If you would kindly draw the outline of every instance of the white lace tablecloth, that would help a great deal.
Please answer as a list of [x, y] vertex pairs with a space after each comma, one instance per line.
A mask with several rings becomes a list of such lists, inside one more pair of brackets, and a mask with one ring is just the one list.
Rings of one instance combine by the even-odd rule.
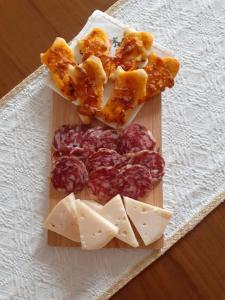
[[[47, 246], [46, 235], [42, 228], [42, 223], [47, 214], [48, 198], [48, 183], [46, 179], [50, 167], [49, 163], [50, 135], [52, 102], [45, 99], [52, 99], [52, 91], [45, 86], [46, 76], [40, 68], [3, 99], [0, 109], [0, 299], [13, 299], [17, 300], [30, 299], [57, 299], [82, 300], [108, 297], [160, 255], [150, 250], [130, 250], [105, 249], [93, 252], [85, 252], [78, 249], [53, 248]], [[225, 196], [225, 153], [225, 74], [224, 70], [225, 62], [225, 1], [204, 0], [200, 1], [172, 0], [132, 1], [122, 1], [109, 10], [110, 14], [139, 30], [151, 31], [160, 44], [172, 50], [181, 61], [181, 70], [175, 87], [163, 93], [163, 151], [167, 164], [164, 180], [164, 206], [173, 211], [174, 216], [166, 232], [166, 241], [163, 253], [223, 200]]]

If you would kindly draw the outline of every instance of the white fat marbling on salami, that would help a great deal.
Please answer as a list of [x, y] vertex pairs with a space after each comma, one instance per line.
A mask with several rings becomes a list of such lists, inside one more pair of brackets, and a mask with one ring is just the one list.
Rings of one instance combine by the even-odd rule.
[[143, 150], [154, 150], [156, 143], [155, 139], [154, 138], [151, 133], [147, 130], [147, 128], [139, 124], [135, 123], [129, 126], [122, 131], [120, 136], [119, 147], [119, 153], [123, 154], [128, 153], [132, 153], [137, 152]]
[[51, 175], [51, 180], [54, 187], [58, 190], [63, 191], [68, 193], [73, 192], [77, 192], [82, 190], [88, 179], [88, 173], [86, 168], [83, 162], [80, 160], [72, 156], [63, 156], [58, 158], [54, 164]]
[[101, 148], [105, 148], [113, 150], [117, 150], [118, 147], [119, 135], [118, 131], [113, 129], [107, 129], [103, 127], [99, 126], [90, 129], [86, 132], [82, 140], [81, 146], [87, 150], [90, 154], [96, 151]]
[[65, 155], [70, 154], [71, 151], [77, 147], [80, 147], [83, 137], [88, 128], [87, 126], [81, 125], [73, 125], [75, 126], [67, 125], [62, 125], [55, 133], [53, 139], [52, 146], [53, 152], [57, 152], [61, 154], [61, 155]]
[[153, 185], [152, 184], [152, 177], [150, 171], [145, 167], [141, 165], [129, 165], [122, 167], [119, 174], [117, 178], [117, 183], [120, 195], [131, 197], [135, 199], [138, 199], [144, 196], [148, 190], [152, 189]]
[[89, 177], [88, 186], [93, 194], [97, 197], [100, 202], [104, 202], [110, 199], [115, 196], [118, 192], [117, 183], [117, 177], [119, 173], [119, 171], [114, 167], [104, 167], [104, 166], [95, 170], [89, 174]]
[[117, 130], [113, 129], [105, 129], [101, 134], [97, 144], [97, 149], [101, 148], [105, 148], [117, 151], [119, 139], [119, 132]]
[[91, 172], [102, 166], [104, 166], [106, 167], [119, 165], [123, 161], [123, 157], [118, 153], [114, 150], [104, 148], [100, 148], [99, 150], [88, 157], [85, 163], [85, 164], [87, 168], [88, 172]]
[[164, 170], [165, 162], [163, 158], [160, 153], [154, 151], [145, 150], [138, 152], [134, 153], [129, 162], [131, 164], [139, 164], [144, 166], [149, 169], [150, 173], [151, 173], [153, 182], [157, 182], [162, 178], [164, 174]]

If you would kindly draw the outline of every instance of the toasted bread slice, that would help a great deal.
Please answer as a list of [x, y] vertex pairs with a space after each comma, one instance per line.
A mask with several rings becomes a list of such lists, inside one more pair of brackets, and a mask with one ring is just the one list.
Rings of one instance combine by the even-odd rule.
[[174, 79], [179, 69], [179, 63], [175, 58], [169, 57], [161, 58], [154, 53], [151, 53], [151, 54], [148, 59], [148, 63], [146, 67], [144, 69], [146, 72], [148, 76], [147, 84], [146, 89], [146, 97], [143, 98], [140, 103], [144, 103], [150, 99], [154, 96], [158, 95], [167, 88], [172, 88], [174, 84]]
[[70, 65], [75, 66], [76, 64], [75, 58], [72, 50], [63, 38], [57, 37], [49, 49], [45, 53], [41, 53], [40, 56], [41, 62], [47, 66], [50, 72], [51, 77], [57, 87], [60, 91], [67, 99], [72, 100], [74, 99], [74, 87], [69, 76], [68, 71], [68, 66]]
[[162, 58], [163, 61], [165, 66], [169, 72], [170, 72], [173, 77], [174, 78], [175, 78], [178, 72], [180, 67], [180, 63], [179, 62], [176, 58], [170, 57], [166, 57]]
[[100, 58], [103, 55], [108, 55], [110, 50], [111, 45], [108, 37], [105, 31], [99, 28], [94, 28], [87, 36], [79, 41], [78, 44], [79, 49], [83, 56], [83, 61], [87, 59], [88, 57], [92, 55], [96, 56]]
[[151, 48], [153, 43], [153, 39], [152, 35], [148, 32], [138, 32], [132, 29], [127, 29], [124, 34], [124, 36], [119, 47], [116, 50], [116, 55], [115, 59], [116, 63], [116, 66], [122, 66], [124, 70], [132, 70], [137, 69], [138, 66], [140, 62], [144, 62], [150, 54]]
[[133, 109], [137, 107], [139, 103], [139, 100], [146, 96], [146, 92], [147, 74], [144, 69], [140, 69], [132, 71], [123, 71], [122, 67], [118, 67], [114, 75], [115, 81], [114, 88], [111, 95], [104, 108], [102, 112], [102, 118], [108, 123], [112, 123], [114, 122], [120, 125], [122, 125], [126, 123], [130, 116], [133, 112]]
[[76, 92], [76, 100], [75, 104], [77, 105], [77, 110], [83, 123], [90, 123], [92, 117], [98, 113], [102, 109], [103, 95], [104, 85], [106, 81], [106, 75], [102, 65], [101, 61], [98, 57], [94, 56], [90, 56], [88, 59], [79, 65], [75, 66], [69, 66], [69, 69], [68, 69], [70, 77], [74, 85]]

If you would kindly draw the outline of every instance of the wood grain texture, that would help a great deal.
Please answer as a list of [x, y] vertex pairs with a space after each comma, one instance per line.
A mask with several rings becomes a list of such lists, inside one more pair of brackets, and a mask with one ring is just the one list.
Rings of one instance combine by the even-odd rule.
[[[207, 217], [189, 234], [180, 241], [169, 251], [128, 284], [111, 299], [115, 300], [134, 299], [146, 300], [150, 299], [155, 300], [225, 300], [225, 240], [224, 236], [225, 228], [225, 202]], [[1, 40], [0, 49], [0, 95], [1, 97], [40, 65], [39, 53], [48, 47], [57, 35], [64, 36], [68, 41], [81, 29], [90, 13], [95, 9], [105, 10], [110, 5], [116, 1], [112, 0], [44, 0], [0, 0], [0, 36]], [[81, 6], [83, 11], [78, 13]]]
[[[143, 106], [143, 107], [139, 113], [136, 117], [134, 121], [139, 123], [147, 127], [153, 134], [156, 139], [157, 143], [156, 147], [161, 149], [161, 97], [159, 96], [154, 98]], [[63, 124], [79, 124], [80, 120], [74, 105], [64, 99], [59, 95], [53, 92], [53, 107], [52, 130], [52, 136], [56, 130]], [[51, 231], [48, 231], [48, 243], [50, 246], [73, 247], [80, 247], [80, 243], [74, 242]], [[154, 189], [142, 200], [147, 203], [161, 207], [163, 206], [162, 181], [154, 187]], [[56, 204], [65, 196], [64, 194], [59, 192], [54, 189], [50, 182], [49, 207], [50, 212]], [[163, 238], [160, 239], [147, 247], [143, 243], [136, 230], [135, 232], [137, 237], [141, 248], [145, 248], [160, 249], [163, 245]], [[106, 247], [111, 248], [126, 248], [131, 247], [118, 239], [113, 239]], [[76, 195], [77, 198], [84, 199], [91, 199], [91, 198], [86, 188], [83, 191]]]

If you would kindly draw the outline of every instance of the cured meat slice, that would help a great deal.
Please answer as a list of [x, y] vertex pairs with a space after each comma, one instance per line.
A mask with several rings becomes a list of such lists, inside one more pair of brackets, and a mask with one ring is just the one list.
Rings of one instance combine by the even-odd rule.
[[52, 165], [52, 169], [53, 169], [58, 159], [63, 156], [62, 152], [58, 151], [53, 151], [51, 157]]
[[84, 136], [82, 141], [81, 146], [88, 151], [89, 151], [89, 155], [101, 148], [105, 148], [115, 150], [117, 150], [119, 138], [119, 135], [117, 131], [113, 129], [105, 129], [104, 127], [98, 126], [99, 127], [92, 128], [88, 130], [87, 131]]
[[117, 130], [113, 129], [107, 129], [103, 131], [102, 132], [98, 141], [97, 145], [97, 149], [102, 148], [106, 148], [114, 150], [117, 150], [118, 146], [119, 138], [119, 134]]
[[129, 165], [122, 167], [119, 174], [117, 178], [117, 183], [120, 195], [131, 197], [131, 198], [138, 199], [145, 196], [146, 192], [151, 189], [152, 189], [153, 185], [152, 184], [152, 177], [150, 171], [145, 167], [141, 165]]
[[66, 192], [66, 193], [75, 192], [81, 191], [84, 185], [88, 180], [88, 173], [86, 168], [83, 162], [80, 160], [72, 156], [63, 156], [59, 158], [58, 158], [54, 164], [51, 175], [51, 180], [54, 187], [58, 190]]
[[63, 125], [56, 131], [53, 140], [53, 151], [58, 151], [63, 153], [61, 154], [69, 154], [71, 150], [72, 150], [76, 147], [79, 147], [81, 143], [83, 136], [88, 128], [87, 126], [81, 125], [72, 126], [68, 125]]
[[113, 150], [104, 148], [99, 149], [99, 150], [88, 157], [85, 163], [88, 172], [91, 172], [102, 166], [108, 167], [111, 166], [115, 166], [121, 163], [122, 161], [122, 157], [120, 154]]
[[125, 153], [129, 153], [138, 152], [142, 150], [154, 150], [156, 143], [156, 142], [150, 131], [147, 130], [147, 128], [139, 124], [135, 123], [129, 126], [121, 133], [119, 145], [119, 153], [123, 154]]
[[159, 181], [163, 176], [164, 174], [164, 170], [165, 162], [163, 158], [160, 153], [154, 151], [144, 150], [139, 152], [138, 152], [133, 155], [129, 162], [131, 164], [139, 164], [144, 166], [149, 169], [152, 177], [152, 181], [155, 182]]
[[87, 157], [87, 153], [84, 148], [79, 147], [75, 147], [72, 151], [71, 149], [70, 156], [73, 156], [83, 161], [83, 162], [85, 161]]
[[99, 198], [97, 199], [103, 202], [104, 202], [110, 199], [115, 196], [118, 192], [117, 183], [117, 177], [119, 173], [119, 171], [114, 167], [106, 167], [102, 166], [104, 167], [99, 167], [99, 168], [90, 173], [89, 178], [88, 185], [93, 194]]
[[73, 156], [83, 161], [87, 160], [86, 159], [87, 153], [86, 153], [84, 148], [76, 147], [74, 149], [70, 150], [68, 149], [63, 152], [56, 150], [58, 151], [53, 151], [52, 156], [52, 165], [54, 166], [55, 163], [58, 159], [59, 158], [66, 155], [71, 156]]
[[125, 166], [129, 164], [130, 160], [133, 155], [133, 153], [130, 153], [126, 154], [120, 155], [120, 159], [118, 161], [115, 166], [116, 166], [117, 169], [120, 169]]
[[87, 130], [82, 140], [81, 147], [83, 147], [88, 154], [87, 156], [90, 155], [96, 151], [97, 147], [98, 141], [104, 129], [104, 128], [100, 126], [96, 126], [98, 127], [91, 128]]

